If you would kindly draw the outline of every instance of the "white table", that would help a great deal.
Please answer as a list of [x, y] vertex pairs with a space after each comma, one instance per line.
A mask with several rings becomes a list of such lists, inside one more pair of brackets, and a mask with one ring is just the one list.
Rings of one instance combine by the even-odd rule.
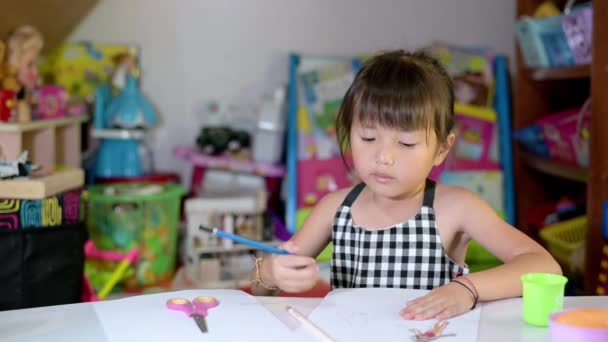
[[[86, 341], [91, 342], [107, 340], [103, 329], [94, 309], [94, 303], [75, 304], [0, 312], [0, 341], [42, 341], [40, 335], [44, 334], [44, 341]], [[507, 341], [511, 342], [520, 341], [548, 341], [548, 329], [529, 326], [521, 320], [521, 299], [517, 298], [482, 304], [481, 319], [479, 327], [478, 341], [487, 341], [496, 342]], [[312, 311], [320, 302], [322, 298], [257, 297], [261, 303], [275, 303], [282, 302], [296, 306], [306, 315]], [[565, 302], [565, 308], [585, 307], [608, 308], [608, 297], [566, 297]], [[33, 322], [40, 322], [35, 317], [49, 317], [50, 314], [60, 318], [58, 322], [42, 325]], [[24, 331], [31, 332], [32, 336], [23, 336]]]
[[[533, 327], [525, 323], [521, 318], [522, 307], [521, 298], [485, 303], [482, 308], [480, 325], [479, 326], [478, 341], [504, 342], [511, 341], [526, 341], [524, 342], [548, 341], [548, 328]], [[564, 303], [564, 308], [576, 308], [591, 307], [608, 309], [608, 296], [597, 297], [587, 296], [589, 297], [566, 297]]]

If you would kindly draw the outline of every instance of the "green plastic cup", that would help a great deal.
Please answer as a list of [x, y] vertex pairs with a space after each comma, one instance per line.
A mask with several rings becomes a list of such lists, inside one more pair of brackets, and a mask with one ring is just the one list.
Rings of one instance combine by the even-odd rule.
[[523, 318], [525, 322], [531, 325], [545, 327], [549, 325], [549, 316], [555, 312], [563, 309], [565, 285], [569, 279], [561, 275], [546, 273], [529, 273], [521, 277], [523, 288]]

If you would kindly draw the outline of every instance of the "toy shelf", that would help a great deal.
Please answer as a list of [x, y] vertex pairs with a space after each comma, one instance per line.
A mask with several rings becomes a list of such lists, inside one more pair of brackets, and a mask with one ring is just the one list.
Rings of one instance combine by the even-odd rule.
[[251, 281], [248, 277], [243, 279], [225, 280], [220, 281], [208, 282], [202, 283], [202, 288], [209, 289], [228, 289], [232, 288], [237, 289], [249, 286], [251, 285]]
[[[208, 289], [223, 288], [240, 288], [250, 286], [251, 282], [248, 272], [237, 271], [232, 262], [225, 266], [220, 260], [225, 260], [237, 255], [246, 256], [249, 254], [254, 257], [258, 257], [267, 254], [267, 253], [246, 245], [238, 244], [229, 247], [219, 246], [209, 246], [197, 248], [195, 252], [199, 257], [199, 261], [205, 260], [209, 261], [218, 266], [197, 266], [197, 262], [180, 268], [177, 272], [172, 283], [179, 284], [188, 288], [204, 288]], [[276, 247], [284, 242], [276, 239], [272, 241], [263, 243]], [[216, 273], [216, 276], [212, 279], [204, 279], [203, 272], [208, 275]], [[215, 264], [212, 260], [216, 260]]]
[[86, 115], [77, 116], [64, 118], [53, 119], [37, 120], [25, 123], [0, 123], [0, 132], [22, 132], [35, 130], [47, 128], [52, 127], [60, 127], [77, 123], [81, 123], [87, 121], [88, 117]]
[[32, 176], [27, 179], [6, 179], [0, 180], [0, 198], [23, 199], [42, 199], [73, 189], [81, 187], [84, 183], [84, 170], [81, 168], [67, 168], [56, 169], [52, 173]]
[[547, 68], [540, 68], [528, 69], [528, 73], [532, 79], [537, 81], [556, 80], [577, 79], [590, 77], [591, 69], [591, 65], [580, 65], [578, 66], [567, 67]]
[[522, 152], [522, 157], [528, 166], [543, 173], [579, 182], [586, 182], [588, 178], [588, 171], [587, 169], [575, 166], [562, 164], [554, 161], [545, 159], [529, 153]]
[[252, 174], [264, 177], [268, 194], [268, 208], [272, 210], [276, 209], [279, 196], [280, 183], [282, 178], [285, 174], [285, 167], [281, 165], [277, 165], [268, 163], [258, 163], [253, 161], [247, 160], [232, 159], [227, 157], [220, 157], [210, 156], [203, 153], [196, 147], [192, 146], [176, 146], [173, 151], [174, 155], [181, 159], [188, 161], [193, 167], [192, 178], [190, 186], [190, 195], [196, 195], [202, 187], [205, 174], [207, 169], [211, 169], [227, 171], [238, 173]]
[[285, 174], [285, 170], [284, 166], [265, 163], [258, 163], [253, 161], [247, 160], [231, 159], [233, 158], [211, 156], [203, 154], [198, 148], [189, 146], [177, 146], [173, 152], [177, 156], [192, 163], [193, 165], [208, 168], [243, 173], [248, 173], [266, 177], [281, 177]]
[[43, 169], [52, 169], [57, 165], [63, 165], [77, 168], [81, 168], [81, 124], [89, 119], [87, 115], [55, 119], [39, 120], [26, 123], [0, 123], [0, 143], [1, 155], [8, 160], [15, 160], [23, 150], [29, 150], [29, 159], [35, 164], [41, 165]]
[[180, 268], [176, 273], [173, 280], [173, 285], [174, 289], [235, 289], [247, 287], [251, 286], [251, 279], [247, 277], [239, 279], [236, 278], [234, 279], [211, 281], [204, 281], [192, 280], [186, 273], [184, 268]]
[[[563, 195], [579, 196], [585, 191], [587, 198], [584, 282], [585, 292], [590, 295], [595, 293], [597, 287], [603, 244], [602, 230], [604, 213], [603, 203], [608, 197], [608, 183], [606, 179], [608, 172], [608, 119], [608, 96], [604, 95], [608, 87], [608, 73], [605, 68], [608, 61], [608, 32], [602, 23], [608, 14], [608, 1], [593, 1], [592, 60], [591, 64], [571, 67], [532, 69], [526, 66], [519, 46], [517, 46], [515, 84], [513, 88], [514, 96], [513, 127], [516, 130], [527, 127], [549, 113], [581, 105], [591, 94], [591, 108], [589, 150], [589, 165], [586, 169], [569, 167], [537, 158], [530, 158], [519, 144], [514, 144], [514, 162], [517, 215], [517, 224], [524, 232], [535, 238], [538, 231], [527, 223], [527, 214], [533, 209], [544, 203], [555, 202]], [[531, 16], [541, 2], [537, 0], [516, 0], [517, 18], [525, 15]], [[561, 8], [567, 1], [561, 0], [554, 3]], [[547, 177], [553, 175], [558, 177]]]

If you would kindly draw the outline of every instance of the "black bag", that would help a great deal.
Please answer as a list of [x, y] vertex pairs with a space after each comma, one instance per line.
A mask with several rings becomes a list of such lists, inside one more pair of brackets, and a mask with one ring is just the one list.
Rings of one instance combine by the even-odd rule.
[[43, 306], [67, 304], [80, 302], [82, 293], [84, 269], [84, 244], [87, 238], [87, 233], [83, 223], [78, 223], [51, 227], [25, 228], [9, 231], [4, 230], [0, 232], [0, 310], [8, 310]]

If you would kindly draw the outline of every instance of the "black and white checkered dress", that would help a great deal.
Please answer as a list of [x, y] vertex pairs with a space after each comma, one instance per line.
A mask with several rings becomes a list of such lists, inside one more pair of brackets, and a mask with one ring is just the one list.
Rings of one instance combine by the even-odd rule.
[[435, 182], [427, 180], [422, 208], [415, 217], [395, 226], [380, 230], [367, 230], [352, 223], [351, 207], [366, 184], [361, 183], [353, 188], [337, 211], [334, 221], [332, 238], [333, 242], [333, 257], [331, 263], [331, 288], [382, 287], [421, 289], [431, 289], [445, 284], [458, 275], [468, 274], [469, 270], [457, 264], [446, 255], [438, 233], [433, 206]]

